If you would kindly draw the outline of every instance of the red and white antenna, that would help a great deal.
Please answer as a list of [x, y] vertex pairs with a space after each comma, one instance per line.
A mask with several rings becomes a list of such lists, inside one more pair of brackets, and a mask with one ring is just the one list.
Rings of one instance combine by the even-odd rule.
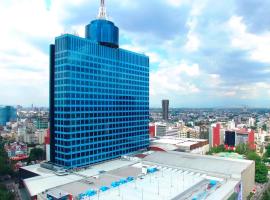
[[100, 6], [99, 10], [98, 19], [105, 19], [106, 21], [107, 17], [105, 4], [105, 0], [100, 0]]

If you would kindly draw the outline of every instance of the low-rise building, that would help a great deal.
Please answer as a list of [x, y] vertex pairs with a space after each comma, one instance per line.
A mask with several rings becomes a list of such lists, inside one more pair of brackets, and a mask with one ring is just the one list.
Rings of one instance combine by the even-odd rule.
[[150, 123], [149, 126], [149, 137], [152, 138], [156, 136], [156, 128], [154, 123]]
[[254, 185], [255, 167], [254, 161], [240, 160], [210, 156], [205, 156], [193, 154], [176, 152], [145, 152], [139, 157], [135, 155], [109, 161], [78, 170], [70, 171], [66, 171], [59, 169], [52, 170], [41, 168], [39, 164], [20, 168], [20, 174], [22, 181], [28, 192], [29, 198], [38, 199], [44, 199], [51, 194], [56, 194], [60, 191], [66, 196], [76, 199], [107, 200], [120, 200], [125, 199], [132, 200], [145, 199], [149, 200], [176, 199], [182, 200], [187, 199], [196, 199], [203, 196], [205, 200], [226, 200], [230, 198], [239, 199], [246, 199], [249, 194], [252, 190]]
[[22, 160], [28, 158], [28, 148], [26, 144], [19, 142], [15, 142], [13, 143], [9, 143], [5, 144], [4, 148], [7, 153], [8, 157], [12, 160]]
[[225, 140], [224, 142], [225, 146], [232, 147], [234, 147], [240, 144], [248, 144], [252, 149], [256, 149], [255, 140], [255, 134], [254, 130], [244, 128], [242, 129], [226, 130], [225, 133]]
[[200, 154], [205, 154], [209, 151], [209, 147], [208, 140], [203, 139], [185, 138], [181, 138], [173, 136], [165, 136], [161, 137], [158, 137], [150, 141], [150, 150], [157, 151], [173, 151], [186, 152]]
[[156, 131], [155, 129], [156, 136], [165, 136], [166, 135], [167, 125], [164, 123], [156, 123], [155, 125], [156, 127]]

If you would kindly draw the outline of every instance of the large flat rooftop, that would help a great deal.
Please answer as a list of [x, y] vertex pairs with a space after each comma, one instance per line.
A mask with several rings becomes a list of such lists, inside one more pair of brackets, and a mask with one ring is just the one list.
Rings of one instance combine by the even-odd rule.
[[208, 141], [204, 139], [183, 138], [181, 138], [173, 136], [160, 136], [162, 137], [158, 137], [151, 139], [150, 147], [158, 147], [166, 151], [182, 150], [190, 150], [190, 148], [194, 145], [198, 145], [197, 148], [208, 144]]
[[[24, 169], [39, 174], [39, 176], [23, 180], [31, 196], [37, 195], [39, 199], [44, 199], [47, 192], [62, 191], [71, 194], [75, 199], [108, 200], [129, 200], [144, 199], [148, 200], [179, 199], [192, 199], [196, 197], [203, 199], [213, 200], [217, 197], [225, 197], [232, 192], [241, 180], [241, 174], [253, 161], [239, 160], [209, 156], [202, 156], [193, 154], [176, 152], [150, 152], [142, 159], [138, 160], [131, 156], [124, 159], [118, 159], [91, 166], [90, 168], [79, 171], [75, 171], [68, 175], [64, 176], [58, 176], [51, 171], [42, 168], [38, 165], [24, 167]], [[151, 168], [156, 170], [151, 172]]]
[[[91, 199], [98, 200], [105, 200], [109, 199], [114, 200], [120, 200], [124, 199], [129, 200], [145, 199], [149, 200], [166, 199], [173, 199], [179, 196], [183, 196], [184, 194], [187, 196], [192, 196], [193, 191], [196, 191], [198, 193], [203, 193], [205, 188], [207, 187], [211, 180], [217, 179], [213, 177], [206, 177], [206, 175], [198, 173], [194, 173], [189, 171], [185, 171], [173, 168], [165, 168], [157, 166], [158, 171], [154, 173], [141, 176], [137, 176], [135, 180], [131, 182], [121, 185], [115, 188], [112, 188], [104, 192], [100, 192], [96, 195], [91, 197]], [[208, 195], [214, 193], [215, 189], [214, 187], [213, 190], [207, 190]], [[218, 181], [223, 181], [222, 179], [218, 179]]]
[[117, 169], [117, 168], [127, 166], [135, 162], [129, 161], [117, 159], [118, 160], [114, 160], [96, 165], [91, 166], [91, 168], [83, 170], [64, 176], [60, 176], [56, 175], [53, 171], [40, 167], [40, 165], [39, 164], [22, 167], [23, 169], [34, 173], [40, 175], [35, 177], [26, 179], [25, 178], [24, 183], [28, 189], [29, 192], [31, 196], [36, 195], [49, 189], [64, 185], [85, 179], [87, 177], [92, 177], [99, 174], [100, 171], [107, 171]]
[[215, 175], [224, 176], [235, 178], [240, 178], [242, 172], [251, 165], [254, 161], [228, 158], [219, 157], [203, 155], [193, 154], [178, 152], [172, 152], [174, 151], [168, 153], [164, 152], [156, 152], [147, 156], [142, 160], [145, 162], [154, 163], [164, 165], [179, 167], [183, 169], [187, 169], [197, 171], [204, 172]]

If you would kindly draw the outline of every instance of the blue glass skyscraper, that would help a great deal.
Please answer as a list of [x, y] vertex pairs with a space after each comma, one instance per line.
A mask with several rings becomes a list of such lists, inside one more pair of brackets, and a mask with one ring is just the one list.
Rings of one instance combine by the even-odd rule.
[[50, 46], [50, 116], [51, 148], [50, 152], [51, 161], [59, 165], [69, 168], [84, 166], [91, 164], [118, 157], [138, 150], [147, 148], [149, 144], [148, 124], [149, 118], [149, 59], [147, 56], [119, 48], [118, 28], [112, 22], [107, 20], [104, 2], [101, 0], [101, 5], [98, 18], [85, 27], [85, 39], [68, 33], [60, 36], [55, 39], [55, 44]]
[[7, 122], [16, 121], [17, 121], [17, 111], [14, 107], [10, 106], [0, 106], [0, 126], [5, 126]]

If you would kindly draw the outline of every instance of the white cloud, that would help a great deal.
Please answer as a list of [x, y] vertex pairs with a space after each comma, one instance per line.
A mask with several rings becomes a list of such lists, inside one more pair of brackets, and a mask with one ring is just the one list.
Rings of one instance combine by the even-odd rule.
[[205, 1], [193, 1], [192, 6], [191, 15], [192, 17], [201, 15], [203, 10], [207, 5], [209, 2], [208, 0], [203, 0]]
[[187, 36], [187, 40], [188, 39], [186, 44], [185, 45], [185, 49], [190, 52], [194, 52], [198, 50], [200, 43], [200, 41], [197, 35], [193, 33], [189, 32]]
[[[76, 31], [80, 36], [84, 35], [84, 24], [72, 24], [69, 28], [64, 28], [63, 20], [68, 18], [72, 15], [71, 8], [76, 8], [82, 5], [90, 5], [94, 0], [61, 0], [53, 1], [49, 10], [48, 10], [43, 0], [20, 0], [15, 3], [9, 0], [2, 0], [0, 8], [0, 22], [1, 26], [0, 37], [0, 86], [5, 89], [0, 93], [0, 104], [35, 104], [48, 105], [48, 76], [49, 72], [48, 59], [48, 54], [42, 50], [48, 48], [48, 45], [53, 42], [55, 37], [65, 32], [73, 33]], [[138, 52], [144, 53], [150, 57], [151, 67], [150, 81], [151, 101], [166, 98], [175, 99], [175, 104], [178, 104], [178, 99], [185, 96], [185, 100], [190, 99], [202, 94], [218, 98], [226, 97], [248, 99], [270, 97], [270, 85], [264, 82], [245, 84], [231, 87], [227, 86], [228, 80], [223, 80], [219, 70], [209, 70], [210, 66], [201, 66], [199, 54], [200, 49], [203, 45], [204, 36], [197, 32], [200, 25], [199, 17], [208, 17], [203, 15], [205, 6], [211, 1], [168, 0], [167, 2], [175, 9], [187, 3], [192, 6], [186, 25], [189, 29], [187, 35], [180, 33], [173, 38], [165, 38], [164, 41], [157, 40], [156, 34], [152, 32], [139, 34], [135, 31], [130, 32], [121, 29], [120, 34], [125, 44], [120, 47], [126, 49]], [[266, 32], [259, 34], [250, 33], [247, 28], [241, 17], [233, 15], [224, 28], [229, 31], [231, 38], [231, 45], [235, 48], [249, 52], [249, 58], [257, 61], [270, 63], [270, 59], [269, 55], [270, 49], [270, 32]], [[144, 1], [122, 0], [124, 1], [111, 1], [117, 4], [132, 10]], [[202, 59], [210, 59], [212, 63], [211, 66], [219, 65], [212, 57]], [[190, 64], [193, 59], [197, 64]], [[184, 27], [175, 27], [177, 29]]]
[[261, 62], [270, 63], [270, 58], [269, 54], [270, 50], [270, 32], [268, 31], [265, 32], [260, 34], [256, 34], [250, 33], [247, 31], [247, 27], [245, 23], [243, 21], [242, 17], [236, 16], [232, 16], [228, 22], [228, 27], [231, 34], [231, 43], [233, 47], [249, 51], [249, 53], [250, 59], [255, 60]]
[[151, 98], [156, 97], [162, 98], [166, 98], [167, 96], [176, 95], [185, 95], [195, 93], [197, 93], [201, 90], [193, 83], [192, 78], [198, 76], [199, 76], [200, 72], [199, 71], [199, 67], [197, 64], [189, 65], [188, 66], [185, 62], [177, 63], [162, 62], [158, 70], [150, 74], [150, 90]]
[[160, 70], [161, 71], [172, 73], [179, 75], [181, 74], [183, 75], [187, 75], [191, 77], [199, 76], [200, 75], [200, 71], [199, 66], [198, 64], [190, 64], [192, 65], [187, 64], [187, 62], [183, 60], [184, 61], [178, 62], [174, 61], [170, 61], [164, 60], [166, 61], [161, 62], [159, 66]]
[[136, 52], [145, 54], [145, 55], [149, 56], [150, 60], [150, 63], [159, 63], [163, 61], [163, 60], [160, 54], [157, 53], [148, 49], [147, 46], [142, 46], [138, 44], [138, 43], [133, 40], [129, 43], [131, 44], [127, 44], [121, 45], [121, 48], [124, 49]]
[[223, 82], [221, 79], [221, 76], [218, 74], [209, 74], [207, 78], [208, 86], [212, 88], [216, 88], [220, 86]]
[[235, 95], [237, 94], [236, 91], [228, 91], [224, 93], [223, 92], [222, 96], [229, 97], [237, 96]]
[[185, 45], [185, 49], [190, 52], [194, 52], [198, 50], [200, 45], [200, 41], [198, 36], [195, 31], [197, 24], [197, 22], [196, 17], [192, 17], [192, 19], [190, 19], [187, 23], [188, 28], [189, 26], [189, 31], [187, 35], [187, 41]]
[[77, 6], [86, 0], [73, 1], [71, 0], [63, 0], [53, 1], [53, 2], [49, 11], [45, 5], [45, 1], [29, 0], [24, 0], [16, 1], [16, 3], [6, 0], [1, 1], [0, 12], [0, 22], [1, 26], [0, 37], [0, 72], [1, 88], [4, 88], [0, 95], [0, 104], [19, 104], [28, 105], [32, 103], [40, 105], [48, 105], [48, 96], [49, 62], [48, 54], [43, 52], [41, 48], [33, 44], [41, 42], [45, 44], [44, 49], [49, 48], [49, 44], [53, 42], [55, 37], [66, 31], [60, 21], [71, 14], [66, 12], [65, 6]]
[[177, 6], [176, 7], [180, 6], [187, 1], [183, 0], [168, 0], [168, 3], [173, 6]]
[[240, 99], [251, 100], [255, 100], [262, 99], [260, 100], [269, 99], [270, 97], [270, 83], [260, 82], [254, 82], [256, 83], [244, 84], [238, 85], [230, 87], [221, 87], [217, 94], [222, 97], [232, 97]]
[[208, 1], [206, 0], [205, 1], [193, 2], [191, 12], [188, 20], [186, 24], [189, 29], [189, 31], [187, 35], [187, 41], [184, 47], [186, 51], [191, 52], [193, 52], [198, 51], [201, 44], [201, 42], [199, 36], [196, 32], [198, 18], [199, 18], [204, 8], [207, 4]]

